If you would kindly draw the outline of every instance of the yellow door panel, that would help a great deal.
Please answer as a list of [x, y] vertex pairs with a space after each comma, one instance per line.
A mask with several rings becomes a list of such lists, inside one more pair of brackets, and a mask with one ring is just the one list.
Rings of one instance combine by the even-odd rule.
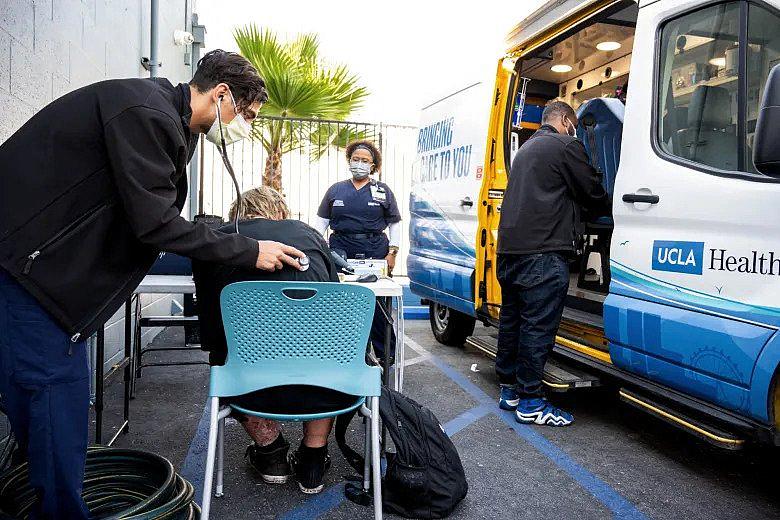
[[506, 120], [512, 107], [516, 89], [515, 72], [504, 67], [504, 60], [499, 60], [497, 67], [495, 89], [488, 128], [486, 151], [478, 212], [479, 226], [476, 239], [476, 264], [475, 303], [477, 312], [482, 316], [498, 320], [501, 298], [501, 294], [495, 271], [495, 265], [498, 226], [503, 195], [507, 182], [506, 160], [505, 153], [507, 146]]

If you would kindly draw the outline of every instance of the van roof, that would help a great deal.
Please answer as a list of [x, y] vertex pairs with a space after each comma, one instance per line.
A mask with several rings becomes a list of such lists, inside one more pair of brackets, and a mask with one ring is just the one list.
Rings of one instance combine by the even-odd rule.
[[559, 36], [573, 25], [602, 12], [611, 7], [626, 0], [548, 0], [545, 4], [522, 20], [511, 30], [506, 39], [507, 47], [507, 53], [519, 57], [531, 50]]

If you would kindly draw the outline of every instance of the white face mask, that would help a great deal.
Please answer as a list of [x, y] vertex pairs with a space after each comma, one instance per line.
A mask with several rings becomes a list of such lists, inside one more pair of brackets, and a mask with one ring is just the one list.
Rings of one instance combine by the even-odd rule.
[[567, 118], [565, 118], [565, 122], [567, 123], [567, 133], [569, 136], [576, 137], [576, 128], [571, 121]]
[[350, 161], [350, 171], [352, 175], [355, 180], [362, 180], [369, 176], [372, 167], [370, 164], [357, 161]]
[[[229, 145], [246, 138], [251, 134], [252, 127], [237, 110], [237, 106], [231, 92], [229, 91], [235, 115], [231, 122], [226, 124], [221, 122], [219, 103], [215, 103], [216, 111], [216, 118], [206, 135], [206, 140], [220, 146], [222, 137], [224, 137], [225, 145]], [[220, 133], [220, 126], [223, 128]]]

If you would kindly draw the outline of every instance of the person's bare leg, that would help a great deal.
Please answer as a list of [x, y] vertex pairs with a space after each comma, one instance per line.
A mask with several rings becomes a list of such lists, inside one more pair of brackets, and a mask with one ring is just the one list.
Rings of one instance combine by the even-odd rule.
[[259, 446], [267, 446], [271, 444], [278, 438], [281, 431], [281, 427], [279, 422], [254, 416], [246, 416], [240, 420], [242, 425], [254, 442]]
[[303, 427], [304, 433], [303, 445], [310, 448], [320, 448], [326, 446], [328, 438], [334, 422], [334, 418], [327, 418], [306, 422]]

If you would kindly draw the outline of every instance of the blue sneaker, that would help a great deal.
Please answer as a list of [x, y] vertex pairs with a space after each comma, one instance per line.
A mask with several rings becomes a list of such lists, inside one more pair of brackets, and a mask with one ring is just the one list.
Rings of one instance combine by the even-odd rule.
[[555, 407], [543, 398], [521, 399], [516, 410], [516, 421], [520, 423], [554, 426], [569, 426], [574, 420], [572, 415]]
[[517, 408], [519, 401], [519, 397], [514, 386], [506, 385], [501, 385], [501, 395], [499, 401], [499, 407], [504, 410], [513, 411]]

